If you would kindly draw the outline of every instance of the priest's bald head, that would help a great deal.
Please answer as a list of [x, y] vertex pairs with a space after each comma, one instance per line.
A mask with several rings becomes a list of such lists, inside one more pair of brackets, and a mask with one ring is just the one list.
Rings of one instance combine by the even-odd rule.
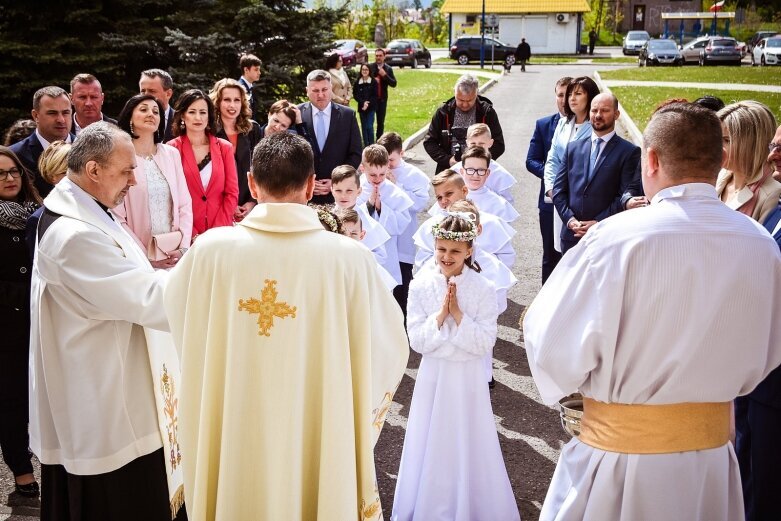
[[706, 183], [715, 185], [723, 160], [722, 135], [721, 123], [713, 111], [691, 103], [673, 103], [663, 107], [654, 113], [643, 135], [642, 160], [642, 181], [645, 194], [649, 199], [662, 189], [672, 186], [688, 183]]
[[315, 180], [313, 152], [309, 143], [299, 135], [282, 132], [263, 138], [255, 148], [252, 155], [251, 173], [248, 177], [250, 192], [259, 203], [295, 203], [306, 204], [314, 193]]

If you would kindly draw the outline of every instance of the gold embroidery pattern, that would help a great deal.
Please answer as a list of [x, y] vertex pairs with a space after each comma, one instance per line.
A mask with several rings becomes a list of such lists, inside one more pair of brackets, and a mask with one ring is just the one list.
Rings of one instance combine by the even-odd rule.
[[362, 501], [360, 511], [360, 521], [369, 521], [373, 519], [380, 519], [382, 511], [378, 488], [375, 479], [375, 486], [374, 491], [375, 497], [373, 502], [367, 506], [365, 498]]
[[239, 311], [247, 311], [251, 314], [259, 314], [257, 322], [259, 329], [258, 335], [270, 337], [270, 330], [273, 326], [274, 316], [282, 319], [288, 316], [296, 318], [296, 306], [290, 306], [285, 302], [277, 302], [276, 280], [266, 279], [264, 287], [261, 292], [261, 299], [250, 298], [249, 300], [239, 299]]
[[390, 405], [392, 401], [393, 393], [389, 392], [386, 392], [383, 398], [379, 407], [373, 411], [374, 417], [372, 424], [375, 429], [381, 430], [383, 426], [385, 418], [389, 410]]
[[166, 428], [170, 449], [170, 462], [174, 471], [181, 462], [181, 456], [180, 447], [178, 441], [178, 420], [177, 416], [178, 400], [175, 396], [174, 379], [168, 374], [167, 367], [163, 363], [163, 372], [161, 378], [161, 391], [164, 401], [164, 413], [167, 419], [166, 424]]

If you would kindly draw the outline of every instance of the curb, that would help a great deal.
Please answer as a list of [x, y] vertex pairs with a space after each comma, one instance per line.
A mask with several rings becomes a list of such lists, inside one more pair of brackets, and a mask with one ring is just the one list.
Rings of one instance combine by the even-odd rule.
[[[642, 133], [633, 120], [628, 112], [624, 110], [624, 109], [619, 100], [619, 110], [621, 114], [619, 120], [626, 130], [633, 143], [638, 146], [642, 146]], [[602, 92], [607, 92], [612, 94], [612, 92], [605, 84], [601, 78], [598, 71], [594, 71], [594, 79]]]
[[[403, 143], [402, 150], [407, 151], [422, 141], [428, 131], [429, 125], [425, 125], [408, 138]], [[478, 94], [482, 94], [498, 82], [498, 77], [490, 80], [478, 89]]]

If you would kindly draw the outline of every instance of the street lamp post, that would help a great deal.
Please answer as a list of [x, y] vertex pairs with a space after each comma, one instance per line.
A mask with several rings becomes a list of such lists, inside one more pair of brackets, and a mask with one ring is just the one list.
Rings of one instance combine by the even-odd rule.
[[485, 0], [482, 0], [481, 28], [481, 36], [480, 59], [480, 65], [481, 69], [484, 68], [484, 59], [485, 29]]

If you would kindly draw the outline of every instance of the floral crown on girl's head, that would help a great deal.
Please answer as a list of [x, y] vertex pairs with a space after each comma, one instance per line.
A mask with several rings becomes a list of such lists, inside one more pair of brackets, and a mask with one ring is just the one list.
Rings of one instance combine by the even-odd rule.
[[476, 216], [472, 213], [462, 212], [446, 212], [444, 217], [456, 217], [464, 220], [468, 222], [470, 226], [470, 230], [458, 232], [446, 230], [441, 227], [441, 221], [432, 226], [432, 234], [436, 240], [437, 239], [450, 240], [460, 242], [467, 242], [474, 241], [477, 236]]

